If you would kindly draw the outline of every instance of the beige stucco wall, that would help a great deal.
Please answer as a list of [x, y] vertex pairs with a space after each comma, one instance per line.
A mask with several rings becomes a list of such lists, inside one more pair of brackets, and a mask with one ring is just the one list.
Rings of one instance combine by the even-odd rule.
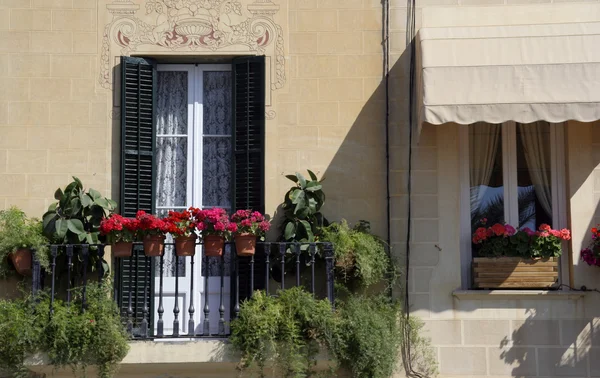
[[[368, 218], [379, 233], [383, 234], [386, 226], [385, 203], [384, 100], [382, 84], [381, 7], [378, 2], [358, 0], [287, 0], [271, 2], [248, 0], [241, 1], [242, 20], [252, 19], [251, 6], [267, 6], [270, 13], [265, 16], [257, 11], [253, 15], [264, 18], [271, 29], [270, 41], [260, 50], [254, 46], [234, 44], [213, 49], [202, 46], [198, 48], [163, 46], [159, 38], [153, 39], [162, 22], [156, 13], [147, 14], [147, 0], [3, 0], [0, 5], [0, 123], [3, 132], [0, 141], [0, 208], [16, 204], [32, 215], [41, 216], [51, 200], [55, 189], [68, 183], [71, 175], [77, 175], [87, 185], [118, 199], [119, 155], [119, 105], [118, 60], [120, 55], [163, 57], [173, 62], [191, 58], [200, 61], [214, 57], [265, 54], [268, 58], [267, 122], [266, 183], [268, 212], [273, 214], [290, 185], [284, 174], [311, 169], [327, 178], [325, 185], [328, 197], [325, 211], [331, 219], [347, 218], [352, 221]], [[142, 22], [154, 30], [142, 30]], [[122, 35], [130, 40], [123, 44]]]

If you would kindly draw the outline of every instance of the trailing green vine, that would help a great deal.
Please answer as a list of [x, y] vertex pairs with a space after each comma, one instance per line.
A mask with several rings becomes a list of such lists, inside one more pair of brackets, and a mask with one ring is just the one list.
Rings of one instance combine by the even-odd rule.
[[0, 301], [0, 341], [0, 369], [12, 371], [14, 377], [27, 376], [27, 371], [23, 365], [26, 356], [41, 352], [48, 356], [50, 364], [57, 368], [70, 368], [76, 373], [85, 373], [88, 366], [97, 366], [99, 378], [109, 378], [113, 376], [119, 363], [126, 355], [129, 349], [127, 334], [123, 326], [115, 303], [110, 296], [110, 286], [108, 282], [103, 284], [89, 284], [86, 291], [86, 304], [84, 312], [82, 302], [83, 297], [81, 290], [73, 290], [73, 300], [69, 305], [61, 300], [55, 300], [53, 304], [53, 313], [50, 317], [50, 300], [46, 294], [18, 300]]
[[336, 269], [338, 274], [336, 278], [347, 284], [353, 284], [353, 281], [357, 281], [364, 286], [369, 286], [381, 282], [388, 277], [391, 270], [391, 263], [386, 251], [386, 245], [382, 240], [370, 232], [370, 222], [362, 221], [351, 228], [346, 220], [343, 220], [339, 223], [334, 223], [322, 229], [322, 240], [335, 244], [335, 253]]

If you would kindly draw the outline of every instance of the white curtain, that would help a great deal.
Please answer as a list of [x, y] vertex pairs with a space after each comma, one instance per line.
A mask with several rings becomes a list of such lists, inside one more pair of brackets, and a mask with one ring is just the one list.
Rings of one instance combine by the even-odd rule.
[[519, 132], [524, 149], [525, 158], [530, 177], [534, 186], [536, 195], [542, 207], [549, 217], [552, 217], [552, 207], [551, 180], [550, 173], [551, 169], [550, 164], [550, 131], [548, 122], [539, 121], [529, 124], [518, 124]]
[[483, 198], [485, 189], [482, 185], [488, 186], [493, 172], [494, 164], [501, 137], [501, 126], [482, 122], [478, 122], [469, 126], [469, 131], [470, 135], [469, 139], [470, 179], [472, 210], [479, 208], [481, 198]]

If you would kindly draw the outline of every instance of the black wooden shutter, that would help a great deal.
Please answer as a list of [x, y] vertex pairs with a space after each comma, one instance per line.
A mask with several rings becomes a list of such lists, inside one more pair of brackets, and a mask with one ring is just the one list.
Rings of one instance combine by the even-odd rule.
[[[233, 117], [234, 125], [233, 129], [234, 161], [234, 210], [249, 209], [264, 212], [265, 208], [265, 192], [264, 188], [265, 176], [264, 170], [265, 124], [265, 56], [254, 56], [234, 59], [232, 68], [233, 78]], [[250, 297], [250, 279], [249, 258], [239, 258], [239, 287], [240, 301]], [[264, 289], [265, 275], [264, 252], [260, 247], [255, 255], [254, 290]]]
[[[149, 59], [121, 57], [121, 180], [120, 213], [126, 217], [134, 217], [139, 209], [154, 214], [155, 172], [154, 165], [156, 90], [156, 64]], [[153, 307], [154, 282], [152, 265], [146, 258], [142, 249], [135, 248], [132, 258], [121, 259], [119, 270], [119, 293], [118, 300], [122, 314], [127, 315], [130, 301], [130, 291], [135, 328], [139, 327], [143, 314], [143, 308], [146, 300], [149, 308]]]

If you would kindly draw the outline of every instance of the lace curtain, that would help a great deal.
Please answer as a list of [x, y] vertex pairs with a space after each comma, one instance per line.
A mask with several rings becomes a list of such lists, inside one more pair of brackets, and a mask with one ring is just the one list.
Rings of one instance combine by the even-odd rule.
[[[157, 77], [157, 117], [156, 162], [157, 175], [156, 192], [156, 208], [159, 216], [166, 216], [169, 210], [189, 208], [187, 197], [188, 170], [187, 166], [188, 142], [188, 119], [188, 71], [159, 71]], [[232, 188], [232, 180], [231, 109], [232, 105], [231, 92], [231, 72], [217, 71], [212, 72], [206, 71], [200, 79], [203, 80], [203, 95], [202, 186], [202, 207], [222, 207], [231, 210]], [[202, 275], [221, 276], [221, 258], [207, 258], [202, 263]], [[176, 258], [172, 246], [165, 249], [164, 266], [165, 277], [175, 277]], [[229, 275], [231, 270], [231, 253], [226, 251], [224, 260], [225, 275]], [[185, 276], [185, 258], [179, 260], [179, 276]], [[194, 166], [194, 172], [200, 172], [198, 168]], [[159, 268], [157, 258], [156, 273]], [[173, 241], [169, 236], [167, 242]]]

